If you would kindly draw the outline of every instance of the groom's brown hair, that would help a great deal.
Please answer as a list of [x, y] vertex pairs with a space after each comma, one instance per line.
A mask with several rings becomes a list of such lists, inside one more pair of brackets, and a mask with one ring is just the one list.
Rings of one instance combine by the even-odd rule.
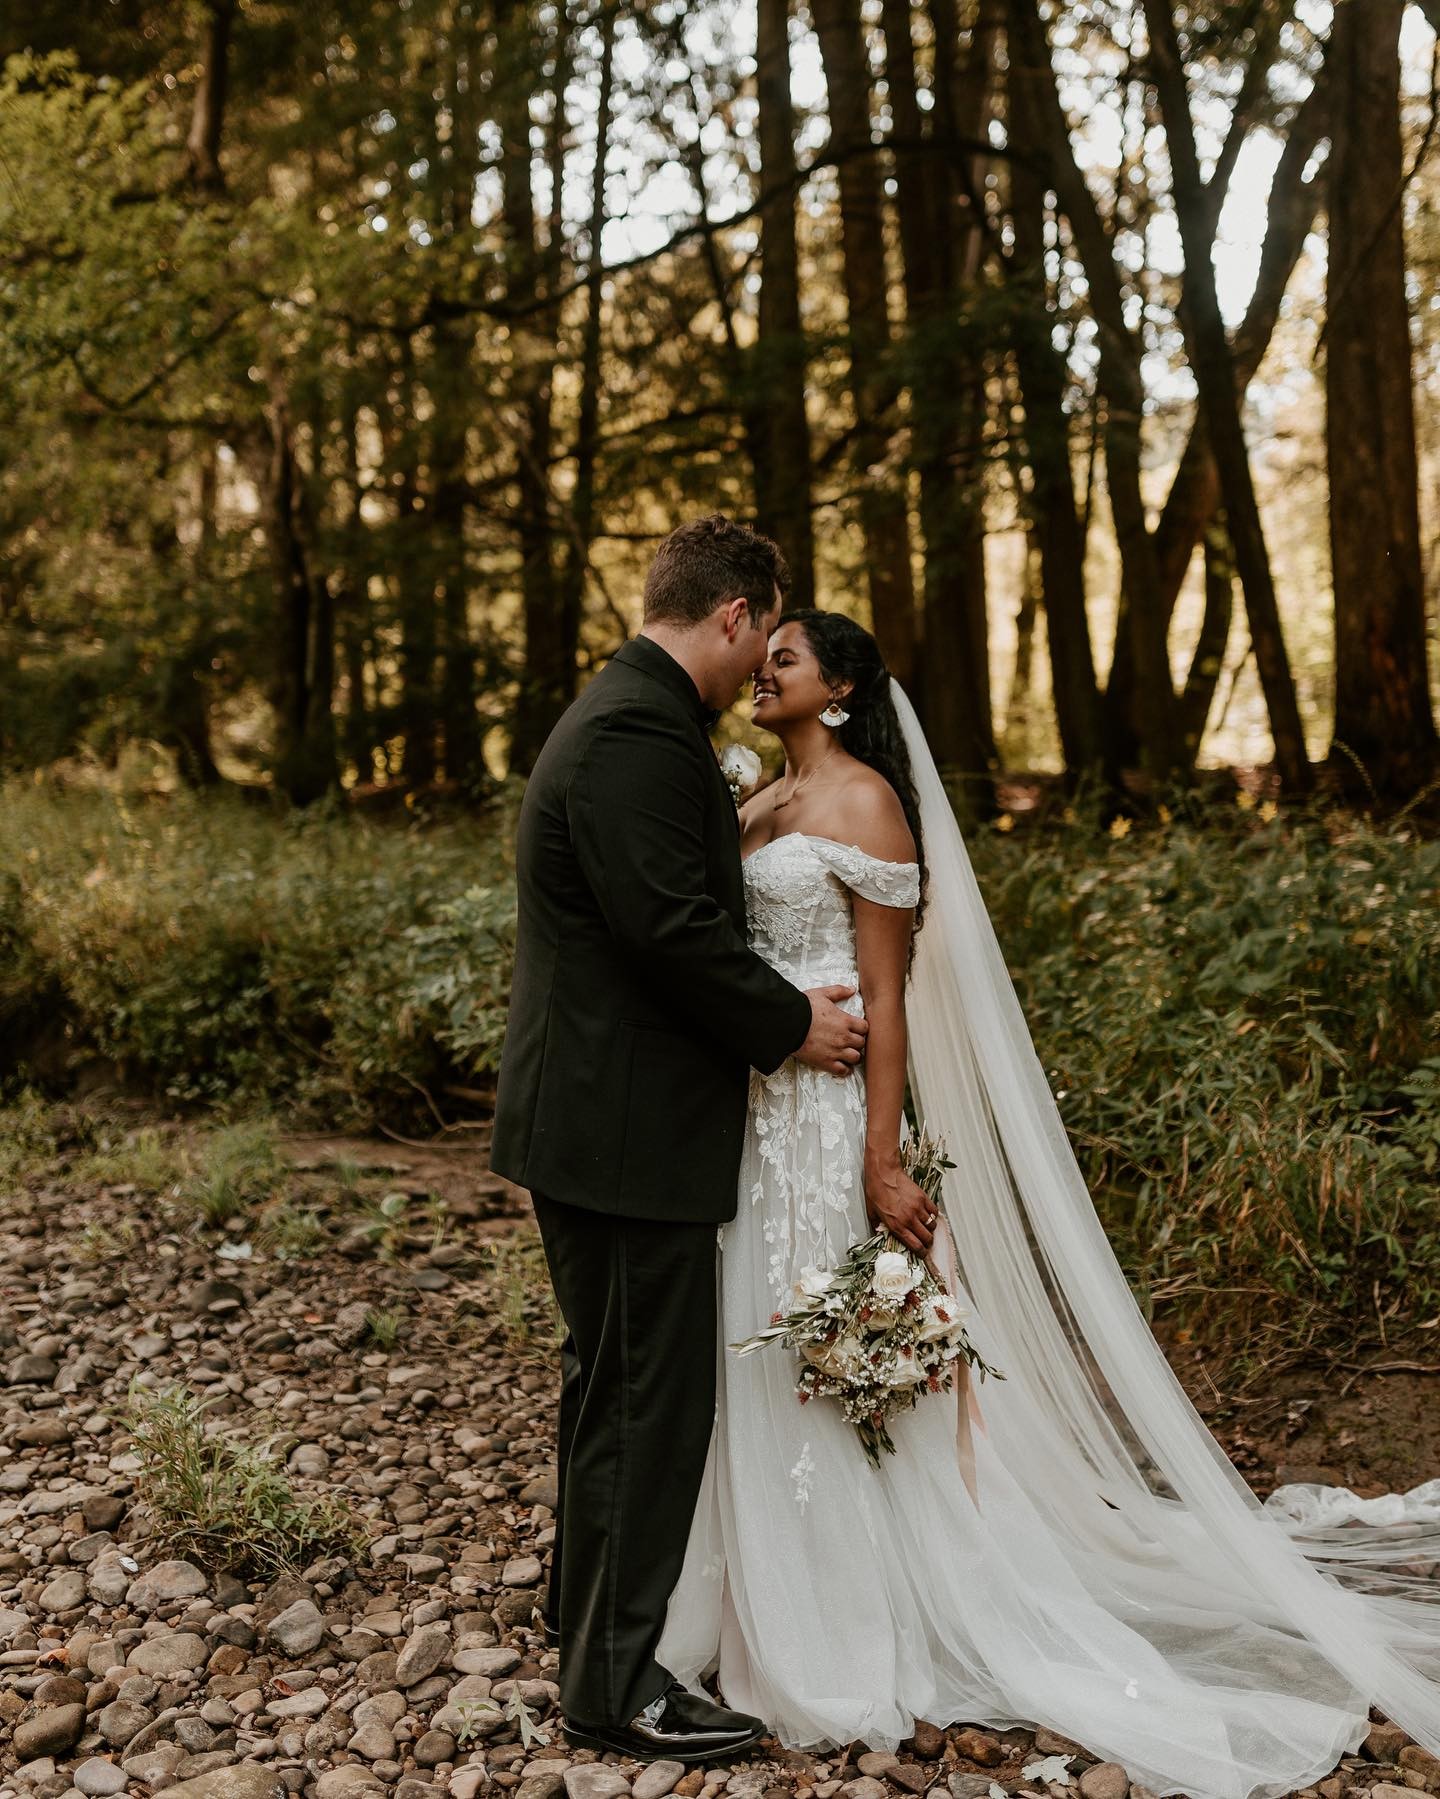
[[700, 623], [721, 603], [739, 596], [746, 599], [752, 624], [758, 627], [774, 607], [776, 587], [783, 597], [791, 584], [788, 566], [779, 548], [771, 539], [747, 525], [714, 513], [688, 521], [675, 529], [660, 543], [644, 585], [644, 622], [664, 619], [691, 625]]

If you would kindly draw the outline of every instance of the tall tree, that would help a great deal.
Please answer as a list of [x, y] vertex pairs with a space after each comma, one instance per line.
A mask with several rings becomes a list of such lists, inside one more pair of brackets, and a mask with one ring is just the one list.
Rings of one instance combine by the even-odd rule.
[[779, 543], [791, 568], [790, 605], [813, 607], [815, 592], [810, 438], [805, 395], [807, 356], [802, 321], [795, 213], [797, 188], [788, 28], [789, 0], [757, 0], [757, 131], [759, 148], [761, 281], [758, 305], [758, 332], [752, 360], [753, 384], [764, 396], [756, 442], [756, 509], [758, 525]]
[[1330, 174], [1330, 251], [1327, 279], [1326, 364], [1327, 439], [1335, 616], [1335, 722], [1329, 761], [1345, 784], [1359, 785], [1362, 777], [1381, 793], [1406, 794], [1435, 777], [1440, 757], [1427, 673], [1425, 601], [1420, 543], [1409, 308], [1406, 294], [1399, 84], [1399, 39], [1403, 0], [1340, 0], [1333, 27], [1334, 129]]
[[1166, 617], [1161, 602], [1158, 566], [1141, 484], [1144, 389], [1140, 342], [1130, 323], [1111, 236], [1076, 157], [1053, 66], [1047, 31], [1036, 0], [1026, 0], [1011, 10], [1011, 83], [1031, 86], [1033, 115], [1042, 132], [1036, 145], [1012, 145], [1012, 155], [1038, 158], [1037, 170], [1056, 191], [1087, 274], [1100, 345], [1098, 377], [1105, 404], [1104, 440], [1106, 477], [1121, 563], [1126, 624], [1137, 675], [1137, 715], [1143, 756], [1152, 775], [1162, 780], [1186, 776], [1190, 768], [1169, 661]]
[[998, 0], [980, 0], [964, 43], [955, 0], [931, 0], [932, 72], [929, 134], [925, 135], [907, 0], [889, 0], [884, 10], [888, 94], [893, 125], [898, 218], [905, 273], [906, 337], [914, 463], [917, 469], [924, 570], [919, 696], [930, 740], [940, 761], [968, 776], [974, 810], [989, 810], [996, 754], [989, 669], [985, 541], [986, 348], [977, 322], [988, 231], [984, 198], [986, 159], [976, 148], [986, 136], [999, 34]]
[[893, 366], [881, 176], [871, 126], [871, 100], [861, 8], [857, 0], [811, 0], [827, 85], [831, 151], [839, 185], [843, 278], [847, 309], [851, 392], [855, 415], [852, 462], [857, 479], [874, 631], [889, 669], [905, 685], [913, 685], [916, 649], [916, 616], [908, 512], [904, 484], [891, 464], [891, 434], [897, 389]]
[[1185, 254], [1185, 278], [1181, 311], [1209, 443], [1217, 465], [1234, 561], [1244, 594], [1252, 641], [1271, 723], [1276, 762], [1284, 786], [1293, 793], [1307, 790], [1312, 778], [1242, 422], [1234, 361], [1222, 314], [1211, 254], [1213, 234], [1210, 199], [1201, 171], [1180, 44], [1169, 0], [1143, 0], [1150, 36], [1152, 71], [1161, 106], [1171, 166], [1174, 202]]
[[[1020, 155], [1009, 163], [1010, 202], [1013, 248], [1009, 271], [1014, 296], [1010, 311], [1011, 338], [1024, 409], [1025, 451], [1032, 472], [1031, 517], [1047, 623], [1056, 720], [1069, 781], [1100, 770], [1106, 762], [1102, 710], [1087, 612], [1084, 568], [1086, 535], [1075, 497], [1070, 426], [1064, 402], [1066, 372], [1061, 352], [1055, 347], [1045, 264], [1046, 186], [1030, 156]], [[1033, 83], [1013, 78], [1017, 63], [1012, 60], [1007, 90], [1009, 138], [1017, 147], [1037, 144], [1042, 132]], [[1012, 12], [1030, 0], [1008, 0]]]
[[533, 182], [530, 107], [532, 85], [529, 0], [518, 0], [504, 9], [505, 33], [499, 48], [494, 91], [501, 139], [502, 205], [506, 253], [504, 299], [510, 322], [509, 412], [514, 425], [515, 531], [518, 547], [525, 645], [510, 763], [517, 772], [528, 772], [574, 689], [574, 646], [566, 642], [556, 579], [555, 546], [550, 514], [550, 466], [553, 429], [552, 396], [558, 317], [544, 292], [545, 247], [540, 240]]

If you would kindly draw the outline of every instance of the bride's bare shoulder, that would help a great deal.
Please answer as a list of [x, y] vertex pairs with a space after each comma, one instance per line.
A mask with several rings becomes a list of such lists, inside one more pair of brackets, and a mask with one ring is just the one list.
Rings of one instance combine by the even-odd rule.
[[852, 760], [833, 790], [827, 810], [827, 833], [877, 858], [894, 862], [908, 862], [916, 859], [916, 845], [897, 792], [880, 772], [857, 760]]

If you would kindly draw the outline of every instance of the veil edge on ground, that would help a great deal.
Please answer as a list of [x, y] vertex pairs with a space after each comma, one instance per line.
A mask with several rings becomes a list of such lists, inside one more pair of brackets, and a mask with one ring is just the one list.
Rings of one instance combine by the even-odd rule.
[[1049, 1521], [1099, 1584], [1112, 1569], [1117, 1592], [1137, 1563], [1172, 1572], [1175, 1641], [1223, 1608], [1234, 1618], [1307, 1645], [1423, 1746], [1440, 1756], [1440, 1584], [1421, 1571], [1440, 1554], [1440, 1481], [1376, 1502], [1359, 1502], [1344, 1488], [1288, 1486], [1262, 1505], [1196, 1411], [1146, 1323], [1101, 1225], [1034, 1046], [951, 805], [912, 703], [893, 680], [890, 688], [912, 766], [929, 875], [928, 909], [916, 942], [907, 1006], [911, 1089], [923, 1129], [945, 1139], [957, 1167], [946, 1176], [945, 1201], [963, 1282], [988, 1334], [984, 1353], [1008, 1374], [993, 1403], [991, 1438], [1029, 1491], [1049, 1494]]

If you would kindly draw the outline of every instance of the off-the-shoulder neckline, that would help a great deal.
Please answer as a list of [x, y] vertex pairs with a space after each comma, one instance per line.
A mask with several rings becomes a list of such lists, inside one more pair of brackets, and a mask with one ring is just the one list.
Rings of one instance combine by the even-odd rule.
[[919, 868], [916, 861], [896, 862], [877, 857], [855, 845], [827, 836], [800, 831], [789, 831], [775, 836], [758, 846], [746, 856], [742, 858], [742, 862], [748, 862], [767, 848], [790, 839], [802, 839], [851, 852], [883, 867], [908, 870]]

